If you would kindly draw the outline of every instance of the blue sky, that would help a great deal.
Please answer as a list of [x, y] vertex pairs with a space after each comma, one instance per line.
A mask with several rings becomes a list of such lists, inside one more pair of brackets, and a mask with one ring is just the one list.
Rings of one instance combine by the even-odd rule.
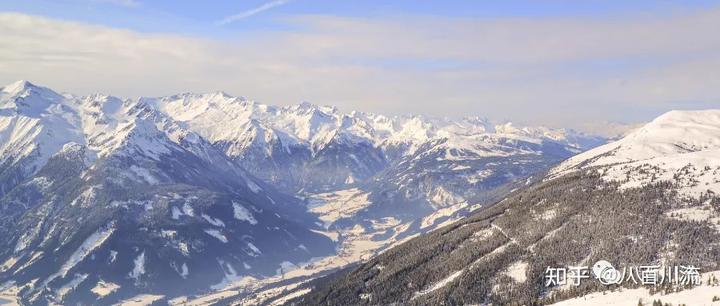
[[[376, 17], [404, 15], [486, 18], [534, 17], [541, 18], [571, 16], [611, 18], [623, 15], [646, 14], [673, 14], [680, 10], [693, 10], [718, 6], [718, 1], [699, 0], [681, 1], [600, 1], [596, 0], [578, 1], [567, 0], [537, 1], [528, 0], [522, 1], [412, 1], [408, 0], [388, 1], [375, 0], [353, 1], [309, 0], [268, 1], [262, 0], [183, 1], [161, 0], [36, 0], [14, 1], [0, 0], [0, 7], [6, 11], [13, 11], [125, 28], [146, 32], [156, 32], [177, 33], [220, 37], [238, 32], [264, 30], [292, 30], [282, 20], [286, 17], [296, 15], [328, 15], [354, 17]], [[249, 11], [275, 1], [278, 5], [236, 22], [221, 26], [214, 24], [219, 20], [231, 15]]]
[[314, 0], [220, 1], [106, 0], [0, 1], [0, 30], [8, 44], [0, 52], [0, 82], [7, 83], [24, 78], [60, 90], [82, 94], [98, 91], [126, 97], [164, 95], [178, 92], [223, 90], [271, 104], [291, 104], [305, 99], [314, 103], [336, 105], [345, 110], [358, 110], [398, 114], [417, 113], [434, 116], [478, 115], [533, 124], [587, 128], [607, 126], [607, 122], [643, 122], [671, 109], [720, 108], [720, 38], [715, 32], [720, 26], [720, 1], [324, 1]]

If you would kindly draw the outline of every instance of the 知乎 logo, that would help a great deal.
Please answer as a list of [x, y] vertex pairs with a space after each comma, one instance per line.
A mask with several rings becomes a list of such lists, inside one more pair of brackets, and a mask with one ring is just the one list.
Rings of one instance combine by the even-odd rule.
[[595, 263], [592, 267], [592, 271], [595, 276], [601, 283], [605, 285], [618, 284], [622, 281], [622, 273], [616, 269], [614, 267], [611, 263], [605, 260], [600, 260]]

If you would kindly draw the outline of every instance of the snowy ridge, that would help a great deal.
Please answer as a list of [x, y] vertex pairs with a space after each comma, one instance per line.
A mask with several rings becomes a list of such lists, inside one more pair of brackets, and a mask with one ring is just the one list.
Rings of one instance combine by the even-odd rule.
[[[344, 113], [333, 107], [315, 105], [305, 102], [292, 106], [276, 107], [219, 92], [204, 94], [188, 93], [156, 98], [122, 99], [98, 93], [81, 97], [68, 94], [61, 95], [47, 88], [21, 81], [3, 87], [0, 96], [0, 163], [10, 159], [10, 165], [17, 165], [25, 177], [35, 172], [67, 143], [71, 142], [88, 147], [85, 153], [90, 160], [112, 155], [127, 156], [141, 155], [155, 160], [174, 151], [189, 151], [211, 163], [224, 162], [225, 156], [239, 160], [250, 173], [272, 182], [283, 179], [290, 190], [296, 191], [304, 187], [328, 188], [345, 187], [362, 182], [403, 156], [410, 156], [420, 148], [432, 145], [446, 152], [447, 159], [458, 159], [457, 155], [478, 157], [505, 156], [512, 154], [543, 154], [536, 148], [517, 147], [518, 143], [539, 144], [550, 141], [566, 147], [568, 151], [579, 152], [602, 141], [573, 131], [540, 127], [517, 127], [509, 123], [495, 125], [486, 119], [470, 117], [459, 120], [431, 118], [420, 116], [388, 116], [359, 112]], [[328, 173], [328, 178], [316, 182], [318, 171]], [[157, 179], [142, 173], [134, 173], [152, 182]], [[346, 154], [347, 150], [356, 150], [355, 154]], [[276, 168], [271, 172], [266, 171], [267, 167]]]
[[115, 230], [113, 223], [104, 228], [99, 230], [88, 237], [82, 244], [61, 267], [61, 270], [50, 276], [44, 281], [44, 285], [46, 285], [56, 278], [59, 277], [65, 277], [69, 270], [82, 261], [97, 248], [101, 246], [113, 233]]
[[[42, 285], [22, 297], [29, 302], [45, 297], [44, 288], [65, 292], [57, 298], [77, 298], [89, 290], [103, 304], [117, 298], [108, 291], [133, 297], [149, 286], [164, 294], [176, 295], [180, 287], [190, 293], [200, 281], [209, 288], [232, 284], [249, 276], [259, 280], [278, 274], [281, 278], [294, 273], [308, 276], [353, 262], [367, 259], [388, 246], [457, 220], [503, 193], [519, 178], [523, 180], [602, 140], [565, 130], [497, 124], [475, 117], [456, 120], [409, 116], [392, 117], [362, 112], [344, 113], [335, 108], [304, 103], [283, 107], [269, 106], [221, 92], [205, 94], [188, 93], [158, 98], [123, 99], [101, 94], [82, 96], [63, 94], [25, 82], [18, 82], [2, 88], [0, 101], [0, 176], [0, 193], [14, 219], [0, 225], [8, 252], [0, 252], [0, 277], [23, 282], [37, 278]], [[60, 263], [49, 262], [59, 250], [68, 255]], [[71, 281], [84, 274], [89, 275], [76, 290]], [[205, 266], [207, 257], [224, 261], [218, 265]], [[46, 275], [33, 267], [54, 265]], [[308, 208], [292, 194], [306, 198], [311, 204]], [[172, 285], [157, 281], [160, 277], [176, 280]], [[38, 214], [21, 214], [31, 208]], [[95, 269], [106, 264], [114, 269]], [[68, 219], [78, 222], [64, 227]], [[305, 269], [301, 263], [311, 261]]]
[[[614, 164], [661, 158], [703, 151], [711, 151], [720, 150], [720, 110], [708, 110], [704, 111], [673, 111], [666, 113], [620, 140], [583, 153], [571, 158], [556, 168], [554, 172], [560, 172], [578, 166], [583, 163], [583, 167]], [[593, 159], [589, 164], [583, 162]]]
[[[234, 97], [222, 92], [205, 94], [183, 94], [167, 97], [139, 99], [201, 136], [221, 150], [229, 157], [239, 162], [248, 172], [289, 192], [323, 192], [348, 189], [371, 182], [371, 178], [395, 167], [406, 168], [435, 160], [449, 164], [458, 162], [526, 155], [532, 155], [554, 162], [603, 143], [603, 138], [581, 134], [570, 130], [541, 127], [519, 127], [509, 123], [497, 124], [479, 117], [468, 117], [458, 120], [417, 116], [390, 116], [356, 111], [342, 112], [335, 107], [314, 105], [307, 102], [289, 106], [277, 107], [263, 104], [240, 97]], [[478, 175], [476, 182], [485, 180], [490, 175]], [[404, 181], [389, 177], [389, 181]], [[398, 186], [408, 185], [404, 182]]]
[[[18, 296], [26, 305], [50, 299], [60, 304], [73, 304], [79, 299], [97, 299], [93, 304], [109, 305], [125, 297], [149, 291], [171, 294], [207, 290], [222, 272], [222, 267], [205, 266], [205, 258], [217, 258], [244, 269], [241, 275], [270, 276], [278, 265], [287, 261], [299, 262], [331, 253], [336, 245], [329, 239], [310, 230], [320, 228], [315, 223], [318, 219], [305, 211], [299, 199], [279, 191], [248, 173], [215, 144], [193, 131], [187, 123], [173, 119], [146, 99], [124, 99], [98, 94], [81, 97], [54, 91], [23, 81], [0, 88], [0, 272], [0, 283], [32, 284]], [[243, 131], [235, 128], [223, 125], [225, 130]]]
[[[161, 98], [143, 99], [176, 120], [187, 123], [189, 127], [212, 142], [233, 142], [226, 152], [232, 156], [238, 156], [255, 144], [261, 146], [276, 142], [281, 143], [284, 148], [299, 145], [308, 145], [315, 151], [320, 150], [332, 140], [344, 142], [367, 142], [376, 147], [386, 147], [403, 144], [409, 146], [408, 155], [419, 145], [433, 139], [437, 139], [490, 134], [536, 140], [545, 139], [567, 143], [577, 148], [584, 145], [576, 139], [578, 134], [572, 131], [557, 129], [522, 127], [516, 127], [509, 123], [494, 125], [485, 119], [470, 117], [459, 120], [426, 118], [422, 116], [399, 116], [391, 117], [370, 113], [358, 112], [342, 113], [337, 108], [326, 106], [318, 106], [305, 102], [293, 106], [277, 107], [262, 104], [242, 98], [234, 97], [221, 92], [208, 94], [184, 94]], [[225, 126], [242, 127], [238, 129], [226, 129]], [[219, 126], [217, 122], [226, 123]]]
[[637, 187], [658, 181], [671, 181], [680, 185], [683, 194], [696, 196], [708, 191], [720, 192], [719, 170], [720, 166], [720, 110], [706, 110], [702, 111], [673, 111], [666, 113], [620, 140], [613, 142], [574, 156], [551, 171], [551, 178], [569, 172], [598, 166], [605, 179], [621, 182], [623, 188]]
[[3, 87], [0, 93], [0, 162], [15, 164], [27, 158], [23, 171], [29, 174], [44, 164], [52, 155], [61, 150], [64, 145], [69, 142], [84, 143], [84, 138], [81, 131], [76, 127], [80, 117], [72, 111], [62, 96], [48, 89], [35, 86], [25, 81], [20, 81]]
[[[672, 262], [692, 262], [703, 271], [717, 271], [717, 253], [699, 256], [694, 251], [711, 250], [718, 240], [718, 194], [720, 187], [720, 110], [667, 113], [622, 139], [571, 158], [553, 169], [546, 179], [536, 183], [530, 178], [519, 190], [503, 195], [504, 199], [490, 207], [453, 224], [392, 248], [342, 275], [329, 277], [310, 286], [312, 290], [297, 300], [300, 305], [335, 304], [440, 304], [444, 301], [459, 304], [547, 304], [588, 292], [560, 286], [555, 289], [567, 290], [557, 295], [548, 295], [555, 288], [537, 291], [535, 287], [526, 285], [540, 277], [548, 262], [559, 262], [561, 266], [584, 265], [609, 256], [629, 267], [641, 259], [667, 266]], [[471, 184], [447, 184], [458, 177], [449, 174], [454, 173], [482, 176], [480, 171], [492, 170], [487, 175], [513, 175], [519, 164], [532, 165], [532, 151], [548, 152], [528, 138], [511, 147], [526, 154], [516, 157], [478, 158], [477, 164], [469, 161], [476, 157], [454, 147], [446, 151], [440, 144], [423, 146], [386, 182], [395, 182], [398, 187], [392, 186], [379, 190], [425, 190], [434, 173], [446, 191], [429, 198], [441, 208], [425, 215], [420, 225], [444, 223], [433, 221], [433, 217], [440, 214], [453, 216], [455, 207], [483, 202], [464, 195], [465, 203], [453, 204], [462, 199], [447, 196], [478, 188]], [[655, 298], [677, 305], [716, 305], [718, 292], [716, 284], [662, 295], [649, 293], [647, 289], [623, 289], [587, 286], [603, 293], [594, 293], [562, 302], [557, 305], [606, 305], [635, 304], [650, 305]], [[491, 246], [481, 253], [465, 254], [462, 250], [475, 250], [473, 242], [480, 248]], [[492, 168], [497, 163], [511, 166], [507, 168]], [[653, 187], [636, 188], [647, 184], [659, 184]], [[456, 157], [451, 165], [442, 163]], [[419, 177], [423, 182], [413, 185]]]
[[[72, 143], [88, 147], [84, 152], [90, 160], [111, 156], [141, 156], [155, 160], [174, 151], [188, 151], [208, 162], [217, 164], [226, 162], [225, 156], [214, 148], [212, 144], [140, 99], [136, 100], [122, 99], [106, 95], [94, 94], [82, 97], [58, 94], [49, 89], [37, 86], [25, 81], [21, 81], [3, 87], [0, 93], [0, 161], [19, 166], [23, 176], [31, 175], [46, 163], [50, 157], [62, 151], [66, 144]], [[128, 174], [142, 177], [149, 182], [155, 182], [154, 178], [144, 173], [130, 173]]]

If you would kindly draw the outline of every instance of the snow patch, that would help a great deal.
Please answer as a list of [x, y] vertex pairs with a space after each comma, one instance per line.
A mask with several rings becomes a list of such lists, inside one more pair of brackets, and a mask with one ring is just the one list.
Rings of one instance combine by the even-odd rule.
[[247, 242], [247, 245], [252, 251], [255, 255], [255, 256], [263, 254], [262, 253], [253, 243], [249, 242]]
[[256, 225], [257, 221], [254, 217], [251, 212], [241, 205], [233, 200], [232, 204], [233, 206], [234, 218], [241, 221], [245, 221], [251, 224], [252, 225]]
[[151, 185], [156, 185], [160, 183], [160, 181], [151, 174], [149, 170], [135, 166], [136, 165], [131, 165], [129, 169], [134, 174], [139, 178], [143, 180], [147, 183]]
[[128, 275], [129, 278], [135, 279], [136, 283], [137, 284], [141, 276], [145, 274], [145, 260], [146, 260], [145, 256], [145, 252], [143, 251], [139, 256], [134, 259], [134, 267], [133, 269]]
[[209, 223], [217, 227], [225, 227], [225, 225], [223, 221], [219, 219], [215, 218], [203, 213], [201, 216], [204, 219]]
[[263, 189], [254, 182], [248, 179], [247, 181], [247, 185], [250, 190], [254, 193], [259, 193]]
[[189, 250], [189, 246], [184, 242], [178, 242], [178, 249], [184, 256], [189, 257], [190, 253]]
[[[221, 259], [217, 259], [218, 263], [223, 271], [225, 275], [222, 281], [219, 283], [211, 286], [212, 289], [217, 290], [225, 288], [233, 282], [237, 281], [241, 278], [231, 264], [226, 262]], [[251, 280], [255, 279], [251, 277], [247, 278]]]
[[428, 215], [422, 218], [421, 224], [420, 228], [423, 229], [427, 228], [433, 225], [438, 219], [443, 218], [447, 218], [452, 219], [451, 217], [457, 212], [466, 207], [467, 207], [467, 203], [461, 203], [443, 208], [439, 209]]
[[505, 274], [512, 278], [515, 282], [519, 283], [523, 283], [527, 280], [526, 273], [528, 267], [528, 263], [523, 261], [518, 261], [513, 263], [505, 270]]
[[177, 220], [179, 220], [180, 216], [184, 215], [182, 211], [179, 211], [181, 210], [174, 206], [171, 208], [172, 218], [172, 219]]
[[428, 294], [441, 288], [445, 286], [454, 280], [458, 277], [463, 273], [463, 270], [462, 270], [454, 272], [445, 278], [437, 282], [428, 288], [424, 290], [417, 292], [416, 291], [413, 297], [413, 299], [414, 299], [420, 296]]
[[185, 279], [189, 275], [189, 271], [188, 267], [186, 263], [182, 263], [184, 264], [181, 267], [181, 271], [180, 275]]
[[191, 216], [191, 217], [195, 215], [193, 208], [190, 206], [188, 202], [186, 202], [183, 204], [182, 211], [185, 215]]
[[0, 272], [4, 272], [8, 270], [14, 266], [17, 262], [19, 258], [15, 257], [10, 257], [1, 265], [0, 266]]
[[141, 294], [122, 301], [112, 306], [145, 306], [153, 304], [155, 302], [164, 298], [164, 295]]
[[61, 267], [59, 271], [49, 276], [43, 283], [43, 287], [47, 286], [51, 281], [58, 277], [65, 277], [69, 271], [79, 263], [83, 261], [87, 256], [100, 246], [114, 233], [115, 229], [114, 224], [109, 224], [109, 225], [90, 235]]
[[101, 280], [97, 282], [97, 283], [91, 290], [91, 292], [95, 293], [97, 296], [101, 298], [111, 294], [121, 288], [120, 285], [110, 282], [106, 282], [102, 280]]
[[62, 300], [63, 300], [66, 295], [70, 292], [76, 289], [88, 276], [88, 274], [75, 274], [75, 277], [69, 282], [56, 290], [57, 295], [61, 301]]
[[[720, 301], [715, 300], [716, 297], [720, 297], [720, 293], [717, 286], [704, 283], [695, 287], [684, 289], [678, 292], [671, 292], [663, 295], [662, 290], [658, 293], [651, 295], [648, 288], [625, 289], [625, 288], [613, 291], [596, 292], [579, 297], [562, 301], [551, 305], [564, 306], [628, 305], [637, 305], [638, 301], [642, 301], [642, 305], [647, 306], [651, 306], [655, 300], [661, 300], [664, 306], [667, 302], [671, 305], [720, 305]], [[712, 271], [714, 272], [703, 273], [700, 279], [704, 281], [712, 275], [720, 279], [720, 271]]]
[[222, 234], [219, 230], [213, 229], [205, 229], [204, 232], [213, 237], [217, 239], [223, 243], [227, 243], [228, 241], [228, 240], [225, 235]]
[[114, 250], [110, 250], [110, 252], [109, 263], [113, 263], [115, 262], [117, 258], [118, 252]]

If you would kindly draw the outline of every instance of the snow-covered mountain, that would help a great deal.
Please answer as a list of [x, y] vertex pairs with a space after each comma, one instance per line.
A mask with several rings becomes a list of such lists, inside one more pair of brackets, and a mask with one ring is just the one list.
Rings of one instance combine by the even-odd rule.
[[16, 287], [24, 302], [34, 304], [110, 303], [143, 292], [170, 294], [184, 294], [221, 286], [241, 275], [274, 275], [284, 262], [300, 262], [332, 253], [335, 244], [325, 236], [315, 233], [317, 219], [308, 213], [297, 198], [283, 194], [249, 174], [209, 142], [140, 100], [125, 100], [99, 95], [84, 97], [64, 96], [26, 82], [19, 82], [3, 88], [0, 98], [0, 135], [2, 150], [2, 184], [0, 203], [0, 283], [3, 288]]
[[604, 179], [620, 182], [622, 188], [638, 187], [662, 181], [669, 181], [680, 186], [680, 192], [692, 196], [698, 196], [710, 190], [715, 191], [720, 190], [720, 180], [716, 169], [720, 168], [720, 110], [707, 110], [703, 111], [670, 111], [620, 140], [574, 156], [553, 170], [553, 175], [557, 176], [573, 171], [592, 168], [598, 168]]
[[369, 257], [390, 246], [489, 205], [512, 190], [531, 183], [537, 175], [566, 158], [602, 143], [603, 139], [566, 130], [496, 124], [476, 117], [457, 120], [428, 118], [420, 116], [394, 117], [358, 112], [343, 113], [335, 108], [302, 103], [294, 106], [275, 107], [221, 93], [172, 95], [167, 97], [127, 99], [98, 94], [83, 96], [59, 93], [21, 80], [0, 90], [0, 293], [12, 291], [25, 302], [34, 304], [111, 303], [145, 293], [171, 298], [232, 287], [238, 284], [259, 284], [268, 279], [287, 284], [286, 275], [301, 275], [304, 280]]
[[210, 94], [186, 94], [144, 100], [177, 121], [185, 124], [191, 129], [218, 146], [229, 156], [238, 160], [248, 171], [265, 180], [279, 185], [291, 191], [303, 190], [312, 192], [338, 190], [362, 183], [406, 157], [416, 154], [417, 150], [443, 142], [446, 155], [459, 154], [480, 157], [540, 153], [522, 144], [551, 142], [562, 146], [566, 157], [602, 143], [602, 139], [560, 129], [534, 128], [516, 128], [510, 124], [494, 125], [485, 119], [473, 118], [458, 120], [425, 118], [421, 116], [394, 117], [358, 112], [343, 113], [334, 107], [318, 106], [305, 102], [295, 106], [275, 107], [218, 92]]
[[[591, 266], [600, 260], [606, 260], [619, 267], [661, 266], [665, 268], [695, 266], [703, 273], [720, 269], [720, 123], [720, 110], [701, 111], [672, 111], [661, 116], [618, 141], [581, 153], [553, 168], [544, 179], [514, 192], [493, 206], [392, 248], [359, 266], [297, 287], [285, 294], [292, 301], [302, 305], [331, 304], [386, 304], [421, 305], [452, 304], [550, 304], [570, 298], [564, 305], [602, 300], [637, 304], [640, 297], [646, 303], [652, 298], [690, 303], [700, 300], [684, 293], [670, 294], [684, 289], [703, 295], [703, 303], [709, 304], [714, 284], [702, 277], [704, 285], [696, 290], [665, 283], [661, 286], [632, 289], [617, 294], [618, 288], [643, 286], [628, 280], [619, 285], [603, 285], [591, 275], [579, 285], [547, 285], [545, 276], [548, 266], [561, 268]], [[588, 298], [574, 298], [590, 293]]]
[[538, 127], [517, 127], [509, 123], [493, 124], [489, 120], [473, 117], [457, 120], [407, 116], [390, 117], [377, 114], [358, 112], [344, 113], [333, 107], [315, 105], [305, 102], [294, 106], [275, 107], [218, 92], [209, 94], [184, 94], [167, 97], [141, 99], [205, 138], [253, 174], [287, 192], [311, 198], [318, 193], [341, 191], [356, 188], [368, 198], [369, 205], [326, 225], [352, 226], [364, 222], [369, 226], [375, 220], [392, 217], [408, 222], [434, 214], [421, 225], [412, 225], [411, 233], [432, 224], [457, 218], [484, 205], [490, 204], [510, 190], [526, 183], [530, 177], [573, 155], [603, 143], [604, 139], [567, 130]]

